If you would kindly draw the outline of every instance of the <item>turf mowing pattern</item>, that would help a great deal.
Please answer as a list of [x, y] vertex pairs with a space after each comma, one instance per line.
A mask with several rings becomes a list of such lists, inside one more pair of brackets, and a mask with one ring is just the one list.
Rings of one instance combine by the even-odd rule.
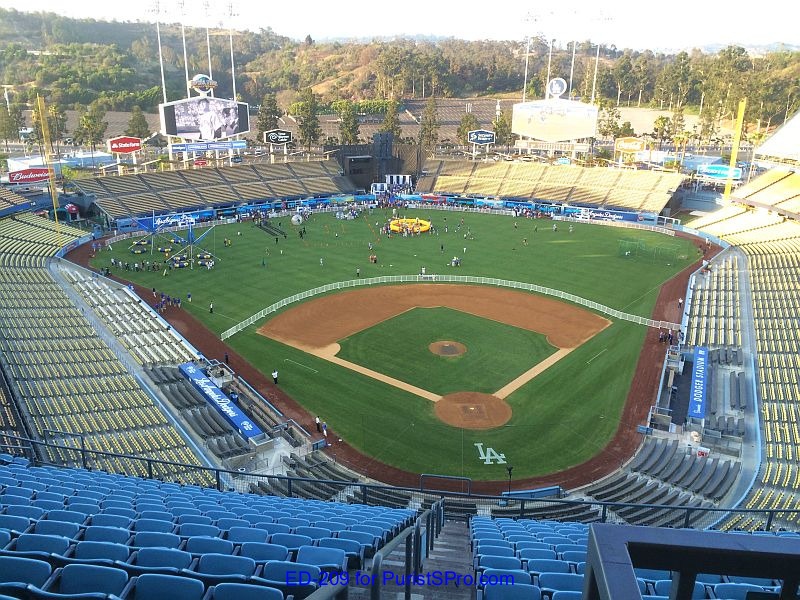
[[[340, 341], [341, 349], [337, 356], [441, 395], [459, 391], [475, 391], [491, 394], [556, 351], [543, 335], [447, 308], [416, 308]], [[463, 343], [467, 348], [467, 352], [457, 356], [440, 356], [434, 354], [427, 348], [432, 342], [446, 340]]]
[[[570, 234], [563, 223], [555, 233], [549, 220], [515, 219], [499, 215], [417, 210], [404, 211], [405, 216], [431, 219], [440, 233], [408, 238], [378, 236], [377, 228], [391, 216], [390, 211], [377, 210], [352, 221], [336, 220], [332, 214], [316, 214], [305, 224], [307, 235], [301, 240], [287, 217], [272, 220], [286, 230], [289, 238], [276, 240], [249, 223], [219, 226], [206, 237], [205, 248], [218, 257], [215, 269], [173, 270], [164, 278], [161, 272], [126, 272], [112, 267], [113, 274], [183, 299], [183, 306], [217, 334], [282, 298], [326, 283], [356, 278], [357, 267], [362, 277], [419, 273], [423, 265], [427, 272], [494, 277], [534, 283], [569, 292], [630, 313], [650, 316], [661, 284], [700, 256], [689, 240], [648, 232], [577, 223]], [[548, 474], [585, 461], [605, 446], [616, 430], [646, 329], [626, 322], [616, 322], [507, 398], [515, 413], [507, 425], [490, 431], [472, 432], [444, 425], [434, 416], [431, 402], [256, 334], [260, 323], [230, 338], [227, 343], [267, 376], [275, 367], [280, 370], [281, 388], [365, 454], [408, 471], [461, 475], [485, 480], [506, 478], [505, 465], [483, 465], [473, 444], [479, 442], [505, 454], [516, 478]], [[619, 241], [640, 239], [650, 245], [675, 248], [677, 259], [671, 262], [619, 256]], [[123, 241], [94, 258], [94, 266], [109, 267], [111, 257], [131, 262], [160, 258], [131, 254]], [[463, 259], [461, 268], [446, 266], [454, 255]], [[370, 252], [378, 255], [377, 266], [368, 262]], [[230, 247], [223, 246], [224, 237], [233, 241]], [[192, 293], [192, 303], [185, 302], [187, 293]], [[214, 302], [214, 313], [209, 315], [209, 303]]]

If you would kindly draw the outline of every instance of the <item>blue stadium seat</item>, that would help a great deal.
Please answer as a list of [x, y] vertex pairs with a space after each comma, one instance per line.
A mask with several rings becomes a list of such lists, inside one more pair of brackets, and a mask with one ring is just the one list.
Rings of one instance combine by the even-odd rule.
[[287, 525], [278, 523], [266, 522], [262, 521], [257, 523], [256, 526], [257, 528], [267, 530], [270, 534], [281, 533], [291, 533], [291, 527]]
[[538, 586], [521, 583], [514, 583], [510, 585], [488, 585], [483, 588], [483, 596], [484, 600], [541, 600], [541, 592]]
[[232, 555], [234, 551], [234, 543], [228, 540], [224, 540], [220, 538], [201, 536], [187, 538], [184, 550], [196, 555], [211, 553]]
[[490, 587], [503, 582], [512, 582], [516, 584], [524, 584], [529, 585], [534, 583], [530, 574], [524, 570], [506, 569], [487, 569], [476, 576], [476, 587], [478, 591], [482, 591], [485, 587]]
[[300, 526], [310, 526], [310, 521], [306, 519], [297, 517], [282, 517], [277, 520], [278, 523], [287, 525], [294, 530], [296, 528]]
[[116, 515], [105, 513], [97, 514], [91, 516], [89, 521], [90, 525], [114, 527], [121, 528], [130, 529], [133, 519], [129, 517], [121, 515]]
[[9, 531], [0, 529], [0, 548], [5, 548], [11, 540], [11, 534]]
[[343, 572], [347, 570], [347, 556], [344, 550], [334, 548], [330, 548], [315, 546], [301, 546], [297, 553], [296, 562], [306, 564], [311, 564], [319, 567], [321, 571], [332, 572]]
[[305, 535], [312, 538], [314, 540], [318, 540], [324, 538], [331, 537], [332, 531], [328, 529], [320, 527], [306, 526], [300, 526], [296, 528], [294, 533], [300, 535]]
[[67, 509], [72, 512], [81, 513], [85, 516], [88, 516], [100, 513], [101, 511], [99, 505], [85, 502], [75, 502], [67, 505]]
[[[31, 500], [35, 494], [35, 490], [29, 487], [13, 486], [15, 487], [7, 487], [3, 493], [3, 497], [14, 496], [22, 497]], [[2, 503], [1, 499], [0, 503]]]
[[102, 566], [82, 564], [69, 564], [55, 572], [53, 576], [42, 589], [30, 587], [28, 591], [32, 598], [54, 598], [53, 594], [65, 595], [88, 594], [112, 594], [116, 596], [121, 596], [128, 582], [128, 576], [125, 571], [117, 568]]
[[155, 519], [140, 519], [134, 519], [131, 529], [136, 532], [151, 532], [172, 533], [175, 528], [171, 521], [166, 521]]
[[[258, 567], [255, 561], [249, 557], [209, 553], [202, 555], [196, 565], [191, 569], [182, 570], [183, 575], [197, 578], [201, 580], [208, 586], [228, 582], [247, 583], [258, 571]], [[297, 569], [301, 568], [295, 565]]]
[[314, 521], [311, 526], [324, 528], [329, 530], [334, 533], [346, 530], [350, 527], [346, 524], [335, 520], [322, 520], [318, 521]]
[[36, 493], [36, 499], [41, 500], [47, 500], [52, 501], [59, 502], [64, 505], [68, 497], [62, 494], [48, 491], [45, 491]]
[[46, 518], [49, 520], [55, 520], [76, 523], [80, 525], [86, 521], [87, 515], [83, 513], [69, 510], [52, 510], [47, 513]]
[[147, 519], [164, 521], [172, 523], [174, 517], [171, 512], [161, 511], [140, 511], [139, 519]]
[[223, 583], [213, 587], [210, 596], [210, 600], [283, 600], [283, 595], [282, 591], [275, 588], [267, 587], [259, 585], [254, 585], [234, 583]]
[[11, 515], [0, 514], [0, 529], [5, 530], [14, 535], [18, 535], [29, 530], [31, 527], [31, 520], [27, 517]]
[[364, 557], [368, 558], [372, 557], [377, 549], [375, 538], [373, 535], [361, 532], [348, 530], [339, 533], [339, 539], [345, 539], [358, 542], [362, 547], [364, 553]]
[[227, 539], [234, 543], [239, 544], [245, 542], [255, 542], [266, 543], [270, 535], [267, 531], [262, 529], [249, 527], [232, 527], [227, 533]]
[[351, 527], [351, 531], [359, 532], [363, 532], [372, 534], [375, 538], [377, 542], [379, 549], [387, 540], [387, 532], [379, 527], [371, 525], [355, 525]]
[[[10, 494], [2, 494], [0, 497], [0, 505], [8, 506], [11, 505], [31, 505], [32, 503], [30, 499], [24, 496], [18, 496]], [[11, 489], [15, 489], [13, 488], [6, 488], [6, 490]]]
[[648, 583], [654, 584], [655, 581], [662, 580], [671, 579], [671, 572], [667, 570], [636, 568], [633, 569], [637, 577], [643, 579]]
[[191, 554], [182, 550], [163, 548], [142, 548], [137, 551], [134, 551], [126, 562], [118, 562], [116, 566], [125, 570], [131, 575], [139, 575], [149, 573], [174, 574], [178, 575], [182, 569], [190, 569], [196, 561]]
[[96, 525], [91, 525], [83, 529], [82, 539], [87, 541], [108, 542], [122, 544], [127, 544], [131, 537], [130, 531], [126, 529], [118, 527], [111, 527]]
[[29, 584], [39, 587], [43, 586], [52, 574], [51, 565], [45, 561], [21, 557], [7, 556], [0, 556], [0, 593], [10, 593], [19, 592]]
[[550, 596], [556, 591], [562, 590], [565, 591], [583, 591], [584, 575], [569, 573], [556, 573], [546, 572], [540, 574], [538, 578], [538, 584], [543, 594]]
[[[672, 580], [659, 580], [655, 582], [654, 589], [656, 595], [665, 596], [669, 596], [672, 584]], [[695, 581], [694, 589], [692, 595], [692, 600], [702, 599], [706, 599], [706, 590], [704, 584], [698, 581]]]
[[532, 559], [527, 561], [527, 571], [536, 577], [542, 573], [571, 573], [570, 563], [566, 561], [554, 559]]
[[549, 544], [545, 544], [544, 542], [540, 542], [539, 540], [532, 539], [530, 540], [526, 540], [514, 543], [514, 548], [518, 550], [524, 550], [529, 548], [539, 550], [551, 550], [554, 548]]
[[713, 589], [714, 597], [719, 599], [728, 600], [746, 600], [747, 594], [752, 591], [755, 592], [765, 592], [764, 587], [753, 584], [745, 583], [734, 583], [727, 582], [714, 585]]
[[288, 561], [291, 555], [289, 549], [284, 546], [269, 543], [251, 542], [243, 542], [239, 548], [239, 555], [251, 558], [260, 564], [273, 560]]
[[180, 536], [171, 533], [151, 532], [139, 532], [134, 535], [133, 546], [140, 547], [152, 547], [177, 548], [181, 545], [181, 540]]
[[177, 517], [177, 522], [182, 525], [191, 523], [196, 524], [212, 525], [213, 521], [212, 519], [204, 515], [200, 514], [182, 514]]
[[193, 523], [185, 523], [178, 526], [178, 534], [182, 537], [193, 537], [197, 536], [218, 537], [221, 532], [217, 526]]
[[11, 555], [44, 560], [48, 560], [51, 554], [65, 556], [70, 547], [70, 539], [60, 536], [25, 533], [12, 540], [2, 552]]
[[203, 516], [200, 510], [196, 508], [192, 507], [171, 507], [170, 510], [171, 514], [178, 520], [179, 524], [187, 521], [181, 520], [182, 517], [195, 516]]
[[71, 538], [75, 537], [80, 530], [80, 526], [78, 524], [74, 523], [50, 520], [40, 520], [33, 527], [32, 533], [48, 535], [56, 535]]
[[205, 593], [205, 587], [202, 581], [188, 577], [151, 573], [138, 576], [133, 581], [130, 590], [126, 595], [126, 600], [202, 600]]
[[15, 516], [21, 516], [36, 520], [41, 519], [46, 512], [44, 509], [30, 505], [10, 505], [6, 507], [5, 514]]
[[776, 582], [770, 578], [739, 576], [735, 576], [731, 575], [726, 577], [728, 582], [733, 583], [746, 583], [760, 586], [766, 588], [771, 588], [775, 586]]
[[127, 561], [130, 553], [130, 548], [126, 545], [107, 542], [81, 541], [76, 544], [71, 552], [67, 556], [55, 558], [55, 563], [60, 566], [75, 563], [81, 563], [96, 564], [108, 566], [114, 566], [115, 561]]
[[216, 521], [216, 526], [223, 531], [227, 531], [234, 527], [250, 527], [250, 522], [242, 519], [236, 518], [221, 518]]
[[138, 512], [132, 508], [109, 507], [111, 508], [102, 509], [102, 514], [122, 516], [132, 520], [138, 517]]
[[517, 556], [513, 548], [509, 546], [503, 546], [483, 545], [478, 547], [475, 553], [476, 557], [485, 556], [498, 556], [513, 557]]
[[518, 570], [522, 568], [521, 560], [513, 556], [480, 555], [477, 560], [476, 570], [481, 571], [488, 569]]
[[[550, 600], [582, 600], [583, 596], [582, 592], [578, 591], [565, 591], [555, 591], [552, 596]], [[653, 600], [651, 596], [647, 600]]]
[[325, 538], [318, 540], [318, 545], [322, 547], [337, 548], [345, 551], [348, 558], [348, 570], [353, 569], [359, 569], [363, 565], [364, 557], [364, 550], [359, 542], [342, 538]]
[[580, 562], [586, 562], [587, 558], [587, 551], [585, 550], [577, 551], [579, 550], [573, 550], [569, 551], [561, 552], [561, 559], [567, 561], [571, 563], [576, 564]]
[[[273, 561], [265, 564], [259, 579], [262, 584], [282, 590], [285, 595], [292, 595], [298, 600], [302, 599], [314, 592], [318, 587], [321, 571], [313, 565], [304, 565], [300, 563], [284, 561]], [[298, 577], [303, 573], [303, 578]]]
[[556, 552], [550, 549], [530, 548], [524, 548], [516, 552], [517, 557], [524, 561], [543, 559], [556, 560]]
[[277, 533], [271, 536], [269, 542], [287, 547], [294, 556], [299, 548], [300, 547], [306, 545], [312, 545], [313, 540], [309, 537], [295, 534]]

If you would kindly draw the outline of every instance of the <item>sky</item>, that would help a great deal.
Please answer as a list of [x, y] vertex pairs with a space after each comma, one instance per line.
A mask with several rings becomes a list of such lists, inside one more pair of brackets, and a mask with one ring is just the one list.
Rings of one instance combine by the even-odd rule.
[[[195, 26], [221, 26], [255, 30], [270, 28], [278, 34], [301, 40], [309, 34], [315, 40], [425, 35], [465, 39], [522, 40], [528, 35], [541, 35], [565, 47], [571, 40], [590, 39], [622, 48], [665, 50], [678, 50], [732, 43], [748, 47], [779, 43], [800, 46], [800, 32], [787, 0], [730, 0], [726, 2], [675, 0], [613, 0], [605, 3], [594, 0], [573, 0], [563, 9], [559, 3], [536, 0], [508, 0], [498, 3], [459, 0], [406, 0], [402, 2], [334, 2], [330, 0], [307, 0], [298, 2], [253, 0], [186, 0], [186, 15], [181, 19], [181, 0], [161, 0], [161, 20]], [[29, 11], [55, 12], [66, 16], [125, 21], [155, 21], [157, 0], [130, 2], [79, 0], [0, 0], [0, 7]]]

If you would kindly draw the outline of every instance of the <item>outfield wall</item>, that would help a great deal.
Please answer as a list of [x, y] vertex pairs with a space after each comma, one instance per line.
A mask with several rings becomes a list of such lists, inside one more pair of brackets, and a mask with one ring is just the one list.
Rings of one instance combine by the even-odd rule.
[[583, 306], [616, 319], [623, 320], [649, 327], [679, 331], [680, 324], [663, 321], [659, 321], [620, 311], [570, 293], [534, 284], [494, 278], [471, 276], [445, 275], [432, 274], [430, 275], [405, 275], [365, 278], [331, 283], [298, 293], [283, 299], [265, 308], [234, 326], [221, 333], [221, 339], [225, 340], [271, 314], [291, 304], [319, 295], [339, 290], [363, 286], [409, 283], [451, 283], [489, 285], [517, 289], [554, 297]]

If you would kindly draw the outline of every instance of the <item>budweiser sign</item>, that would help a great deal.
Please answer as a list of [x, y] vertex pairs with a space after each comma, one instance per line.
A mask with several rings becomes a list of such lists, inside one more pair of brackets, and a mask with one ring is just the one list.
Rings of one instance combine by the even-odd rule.
[[624, 137], [615, 139], [615, 150], [621, 152], [627, 153], [640, 152], [646, 150], [646, 143], [644, 139], [632, 137]]
[[14, 184], [25, 184], [42, 182], [48, 180], [48, 168], [32, 168], [11, 172], [9, 174], [9, 183]]
[[141, 150], [142, 146], [142, 142], [140, 138], [125, 136], [121, 136], [119, 137], [108, 139], [108, 147], [110, 152], [115, 153], [132, 153]]

